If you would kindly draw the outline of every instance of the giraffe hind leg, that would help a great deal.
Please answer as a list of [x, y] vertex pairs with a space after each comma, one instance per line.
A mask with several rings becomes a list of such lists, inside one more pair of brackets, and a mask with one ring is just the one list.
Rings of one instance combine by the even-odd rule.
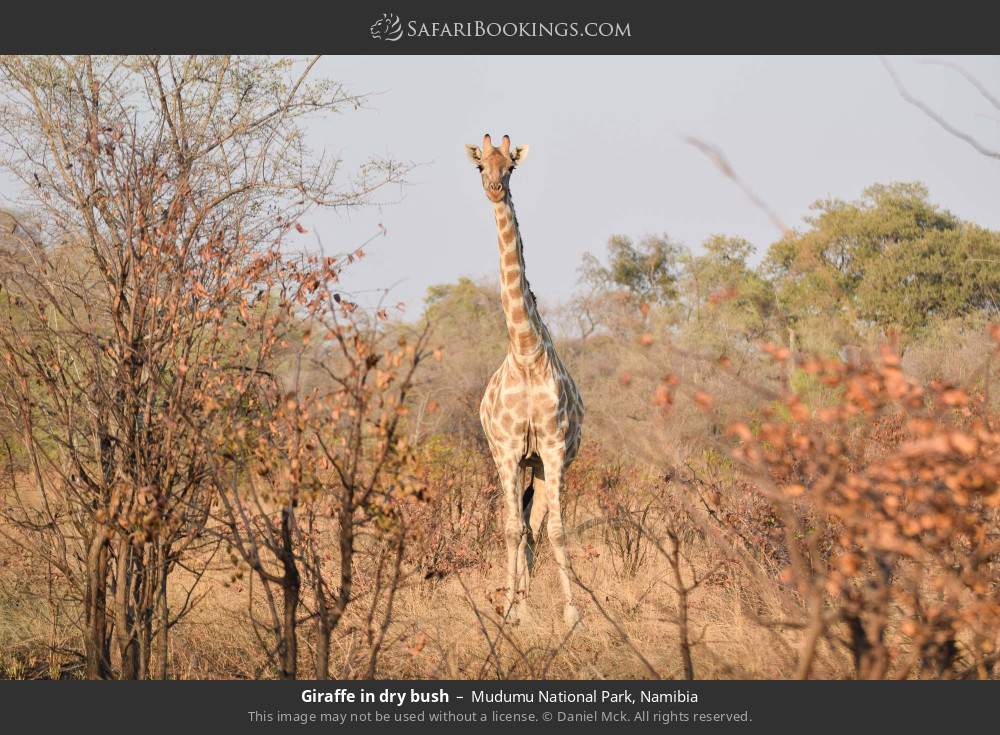
[[546, 491], [546, 504], [548, 512], [547, 530], [559, 572], [559, 576], [565, 599], [564, 612], [564, 619], [567, 626], [572, 629], [579, 621], [579, 613], [574, 603], [568, 556], [565, 547], [565, 535], [563, 527], [560, 499], [560, 492], [563, 486], [565, 465], [563, 454], [553, 454], [545, 457], [545, 463], [548, 476]]
[[533, 453], [521, 462], [526, 470], [526, 485], [523, 496], [522, 505], [522, 515], [527, 532], [526, 567], [530, 570], [533, 566], [536, 555], [537, 545], [541, 539], [541, 529], [544, 518], [547, 513], [547, 499], [544, 466], [541, 459], [537, 453]]

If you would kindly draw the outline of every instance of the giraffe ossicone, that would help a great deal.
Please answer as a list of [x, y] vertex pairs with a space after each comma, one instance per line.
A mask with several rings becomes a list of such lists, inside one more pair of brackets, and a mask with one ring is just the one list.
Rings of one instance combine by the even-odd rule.
[[545, 521], [555, 557], [564, 598], [564, 621], [572, 628], [580, 618], [574, 602], [562, 520], [560, 496], [567, 468], [576, 456], [580, 444], [584, 410], [579, 390], [557, 353], [552, 338], [540, 316], [537, 303], [526, 278], [522, 238], [510, 194], [510, 174], [527, 159], [528, 145], [511, 148], [510, 138], [505, 134], [499, 147], [493, 145], [490, 135], [485, 133], [481, 146], [466, 145], [467, 155], [480, 172], [484, 191], [491, 204], [497, 228], [500, 266], [500, 295], [508, 333], [507, 357], [489, 381], [480, 408], [480, 419], [498, 472], [504, 498], [507, 557], [507, 608], [512, 619], [524, 616], [535, 544]]

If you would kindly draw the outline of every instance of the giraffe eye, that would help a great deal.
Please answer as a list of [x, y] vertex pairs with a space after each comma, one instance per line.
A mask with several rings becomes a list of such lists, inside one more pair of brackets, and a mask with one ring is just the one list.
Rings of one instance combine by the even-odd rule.
[[481, 172], [484, 170], [482, 165], [477, 165], [477, 169]]

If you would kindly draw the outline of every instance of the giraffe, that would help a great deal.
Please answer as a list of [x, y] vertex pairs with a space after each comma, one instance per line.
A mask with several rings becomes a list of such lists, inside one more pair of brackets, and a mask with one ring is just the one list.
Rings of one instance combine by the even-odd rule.
[[466, 145], [467, 155], [481, 173], [483, 188], [492, 206], [498, 234], [501, 300], [509, 338], [506, 358], [489, 381], [480, 408], [480, 418], [499, 477], [504, 497], [507, 556], [507, 607], [511, 620], [520, 620], [527, 616], [526, 599], [535, 547], [545, 516], [565, 600], [563, 613], [566, 625], [573, 628], [580, 619], [575, 606], [567, 562], [560, 499], [565, 473], [577, 453], [580, 444], [584, 407], [578, 388], [557, 354], [550, 335], [539, 314], [536, 301], [525, 276], [523, 244], [508, 185], [512, 171], [526, 160], [529, 146], [523, 145], [511, 150], [509, 137], [505, 134], [499, 147], [494, 147], [487, 133], [481, 147]]

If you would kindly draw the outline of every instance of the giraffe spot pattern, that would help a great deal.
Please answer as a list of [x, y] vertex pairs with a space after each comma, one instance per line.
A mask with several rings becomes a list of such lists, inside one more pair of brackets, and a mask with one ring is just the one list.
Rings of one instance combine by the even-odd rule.
[[507, 358], [491, 378], [480, 408], [480, 416], [491, 452], [502, 475], [509, 476], [531, 452], [544, 449], [546, 456], [559, 465], [559, 473], [575, 456], [580, 442], [583, 406], [577, 387], [556, 354], [552, 341], [538, 314], [533, 294], [526, 287], [521, 243], [516, 217], [506, 201], [494, 206], [500, 254], [501, 302], [504, 309], [510, 343]]

